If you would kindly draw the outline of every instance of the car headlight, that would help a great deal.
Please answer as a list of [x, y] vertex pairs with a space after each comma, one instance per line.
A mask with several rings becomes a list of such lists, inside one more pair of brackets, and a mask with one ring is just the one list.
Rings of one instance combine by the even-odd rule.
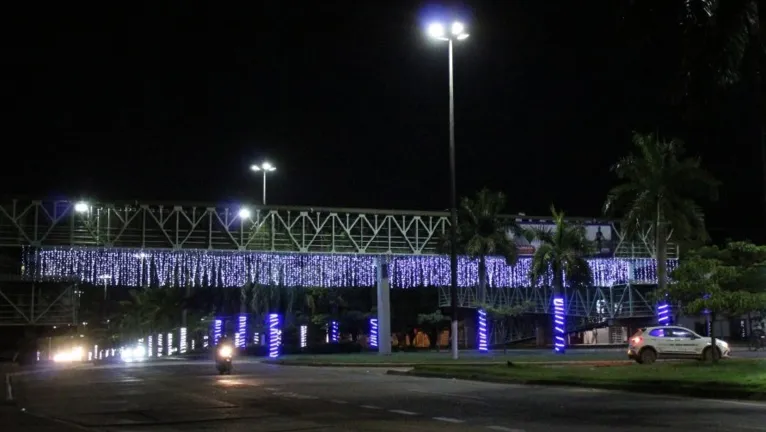
[[133, 356], [137, 358], [143, 358], [145, 355], [145, 350], [143, 346], [137, 346], [133, 351]]
[[229, 346], [224, 346], [219, 349], [219, 355], [223, 357], [229, 357], [232, 355], [233, 351], [231, 347]]

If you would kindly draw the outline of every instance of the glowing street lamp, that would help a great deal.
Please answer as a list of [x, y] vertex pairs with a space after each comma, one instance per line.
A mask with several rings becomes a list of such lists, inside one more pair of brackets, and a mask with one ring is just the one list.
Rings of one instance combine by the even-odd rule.
[[75, 212], [80, 213], [87, 213], [90, 207], [87, 202], [81, 201], [75, 204], [74, 208]]
[[427, 30], [430, 37], [437, 40], [448, 42], [449, 88], [449, 150], [450, 172], [450, 252], [451, 285], [450, 292], [451, 296], [452, 332], [452, 359], [458, 359], [458, 312], [457, 289], [457, 209], [456, 183], [454, 118], [454, 93], [453, 70], [453, 41], [459, 41], [464, 40], [469, 36], [463, 23], [453, 21], [449, 33], [443, 23], [432, 23]]
[[255, 164], [251, 165], [250, 169], [255, 172], [263, 172], [263, 197], [262, 199], [263, 205], [266, 205], [266, 177], [267, 173], [275, 171], [277, 168], [268, 162], [264, 162], [259, 165]]
[[241, 208], [238, 213], [239, 218], [244, 220], [245, 219], [249, 219], [251, 216], [251, 211], [247, 208]]

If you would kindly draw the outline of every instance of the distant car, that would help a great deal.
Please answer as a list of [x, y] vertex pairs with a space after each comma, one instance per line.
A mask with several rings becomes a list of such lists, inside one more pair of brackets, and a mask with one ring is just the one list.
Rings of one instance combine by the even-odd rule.
[[[650, 364], [659, 359], [694, 359], [708, 361], [712, 359], [713, 351], [710, 338], [701, 336], [690, 330], [679, 326], [659, 326], [642, 328], [629, 339], [628, 357], [641, 364]], [[716, 338], [716, 344], [719, 354], [719, 358], [729, 357], [730, 353], [729, 345], [724, 341]]]

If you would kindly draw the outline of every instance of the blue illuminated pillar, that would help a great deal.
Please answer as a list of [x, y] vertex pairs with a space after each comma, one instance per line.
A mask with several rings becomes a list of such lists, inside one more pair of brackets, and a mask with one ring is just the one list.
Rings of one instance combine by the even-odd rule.
[[215, 319], [213, 323], [213, 346], [217, 346], [222, 336], [223, 325], [223, 321], [220, 319]]
[[330, 335], [329, 340], [333, 343], [337, 343], [339, 340], [339, 323], [336, 321], [331, 321], [329, 327], [331, 328], [329, 329]]
[[477, 347], [480, 352], [489, 352], [488, 341], [488, 334], [487, 315], [486, 310], [482, 309], [478, 309], [477, 342]]
[[658, 324], [661, 325], [671, 325], [671, 320], [669, 304], [667, 302], [663, 302], [658, 304], [657, 308]]
[[378, 348], [378, 322], [377, 318], [370, 318], [369, 323], [370, 328], [369, 329], [370, 335], [369, 344], [370, 348]]
[[566, 349], [566, 327], [565, 302], [563, 296], [554, 296], [553, 300], [554, 317], [553, 334], [554, 352], [563, 354]]
[[[184, 355], [187, 351], [187, 328], [185, 327], [181, 327], [179, 331], [179, 353]], [[194, 349], [192, 346], [192, 350]]]
[[281, 329], [281, 319], [279, 314], [273, 313], [268, 315], [269, 341], [269, 358], [276, 358], [280, 355], [282, 338]]
[[300, 347], [302, 348], [306, 348], [307, 346], [307, 325], [301, 325], [300, 328]]
[[241, 314], [238, 318], [238, 327], [237, 332], [235, 336], [235, 346], [238, 348], [245, 348], [247, 343], [247, 315]]

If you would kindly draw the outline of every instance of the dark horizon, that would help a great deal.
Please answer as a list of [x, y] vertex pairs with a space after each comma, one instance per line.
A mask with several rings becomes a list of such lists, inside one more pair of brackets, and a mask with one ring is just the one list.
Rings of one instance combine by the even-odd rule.
[[100, 20], [77, 6], [22, 11], [12, 27], [25, 40], [11, 48], [6, 61], [11, 67], [6, 129], [14, 135], [4, 152], [9, 162], [2, 173], [5, 196], [85, 198], [104, 201], [227, 202], [260, 202], [261, 177], [248, 171], [249, 164], [267, 159], [278, 167], [268, 181], [268, 202], [273, 205], [442, 211], [448, 208], [447, 48], [426, 38], [424, 25], [436, 16], [465, 19], [472, 36], [455, 49], [456, 138], [458, 195], [470, 195], [484, 187], [504, 191], [508, 197], [507, 213], [547, 217], [551, 203], [573, 217], [603, 218], [602, 207], [607, 191], [617, 182], [609, 167], [629, 151], [632, 130], [686, 138], [689, 155], [701, 155], [704, 164], [723, 184], [718, 203], [702, 203], [713, 238], [764, 238], [763, 185], [756, 120], [746, 84], [728, 90], [720, 114], [692, 130], [674, 121], [669, 108], [656, 94], [669, 82], [668, 69], [676, 60], [677, 48], [663, 31], [675, 17], [663, 10], [650, 17], [656, 29], [647, 31], [644, 13], [626, 2], [464, 2], [440, 7], [425, 2], [407, 7], [348, 6], [345, 2], [292, 7], [276, 3], [244, 8], [123, 8], [107, 5]]

